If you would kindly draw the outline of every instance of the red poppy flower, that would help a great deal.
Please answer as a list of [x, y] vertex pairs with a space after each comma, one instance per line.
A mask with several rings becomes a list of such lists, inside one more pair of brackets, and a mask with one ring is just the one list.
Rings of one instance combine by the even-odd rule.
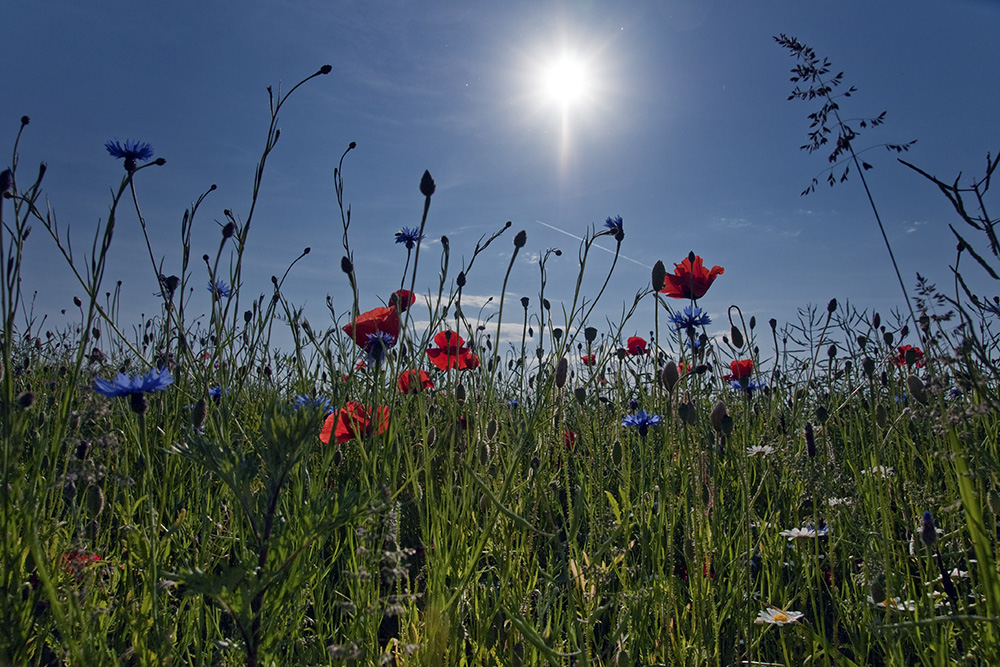
[[639, 355], [647, 353], [647, 341], [640, 337], [629, 337], [627, 343], [627, 350], [630, 355]]
[[359, 315], [355, 321], [344, 326], [342, 330], [360, 347], [366, 350], [373, 339], [385, 334], [392, 337], [393, 341], [398, 340], [400, 331], [400, 323], [398, 313], [394, 306], [376, 308]]
[[912, 350], [911, 358], [913, 359], [913, 363], [917, 368], [921, 368], [925, 366], [924, 355], [921, 349], [908, 345], [903, 345], [898, 348], [898, 353], [894, 360], [895, 365], [900, 366], [900, 367], [909, 365], [907, 361], [907, 353]]
[[410, 290], [400, 289], [393, 293], [390, 298], [390, 306], [396, 306], [400, 312], [405, 312], [409, 307], [415, 303], [416, 297]]
[[454, 368], [461, 370], [476, 369], [480, 364], [479, 357], [463, 346], [465, 341], [455, 332], [450, 330], [438, 333], [433, 340], [437, 347], [428, 349], [426, 352], [431, 362], [441, 370], [448, 370]]
[[699, 256], [694, 256], [693, 261], [690, 255], [679, 264], [675, 264], [674, 273], [665, 275], [664, 287], [661, 292], [671, 297], [679, 299], [697, 299], [703, 297], [717, 276], [724, 273], [724, 268], [720, 266], [715, 266], [709, 271], [703, 265], [703, 259]]
[[102, 560], [101, 556], [95, 553], [90, 553], [76, 550], [70, 552], [62, 555], [62, 565], [65, 571], [72, 575], [79, 577], [87, 567], [97, 564]]
[[569, 430], [564, 430], [563, 435], [564, 445], [568, 450], [573, 451], [575, 448], [576, 441], [578, 437], [576, 433]]
[[582, 363], [586, 366], [590, 367], [595, 366], [597, 362], [596, 355], [592, 354], [588, 354], [590, 355], [585, 355], [581, 357]]
[[319, 436], [321, 441], [326, 444], [330, 442], [332, 435], [338, 445], [360, 436], [368, 436], [374, 433], [382, 434], [388, 427], [389, 417], [389, 411], [387, 406], [378, 406], [373, 409], [368, 408], [357, 402], [348, 401], [346, 405], [337, 412], [330, 414], [326, 419]]
[[745, 360], [735, 360], [731, 362], [730, 366], [732, 373], [724, 377], [725, 380], [741, 380], [750, 377], [753, 369], [753, 359], [747, 359]]
[[418, 393], [424, 390], [431, 389], [435, 386], [426, 371], [413, 369], [405, 371], [398, 378], [397, 385], [400, 391], [405, 394], [414, 393]]

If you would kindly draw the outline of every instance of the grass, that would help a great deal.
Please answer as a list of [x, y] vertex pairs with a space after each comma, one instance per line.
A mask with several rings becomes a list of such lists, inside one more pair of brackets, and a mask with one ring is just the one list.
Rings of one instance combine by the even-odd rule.
[[[74, 255], [55, 220], [37, 209], [42, 175], [27, 189], [17, 181], [17, 141], [3, 208], [3, 331], [0, 613], [0, 663], [14, 665], [324, 665], [357, 664], [986, 665], [1000, 663], [1000, 577], [998, 573], [998, 356], [995, 308], [964, 291], [959, 271], [952, 296], [920, 281], [916, 322], [837, 304], [801, 309], [798, 321], [761, 327], [732, 307], [730, 335], [712, 340], [702, 326], [676, 329], [667, 317], [694, 303], [640, 285], [618, 324], [600, 330], [588, 321], [595, 304], [579, 294], [589, 250], [601, 235], [628, 242], [621, 228], [592, 230], [581, 244], [576, 294], [560, 318], [545, 298], [545, 270], [536, 311], [526, 299], [487, 322], [466, 316], [461, 293], [479, 253], [506, 240], [510, 224], [479, 241], [468, 262], [455, 276], [446, 239], [428, 330], [417, 330], [404, 310], [393, 342], [363, 350], [340, 327], [363, 316], [349, 242], [350, 215], [338, 169], [337, 196], [343, 214], [344, 270], [355, 298], [350, 311], [321, 329], [303, 319], [275, 277], [273, 295], [243, 302], [238, 288], [254, 208], [280, 109], [297, 87], [271, 100], [272, 127], [258, 167], [249, 217], [240, 223], [229, 212], [217, 253], [206, 260], [210, 282], [223, 281], [205, 321], [187, 313], [191, 224], [202, 199], [184, 215], [182, 278], [166, 275], [149, 249], [163, 310], [131, 336], [104, 293], [104, 264], [120, 206], [139, 204], [131, 185], [157, 163], [127, 165], [106, 222], [98, 225], [89, 256]], [[30, 222], [45, 228], [81, 283], [80, 324], [56, 331], [14, 326], [24, 308], [18, 278]], [[110, 398], [95, 391], [95, 380], [165, 368], [174, 382], [157, 390]], [[464, 337], [469, 369], [438, 368], [425, 352], [446, 329]], [[656, 313], [656, 331], [641, 353], [624, 341], [628, 320], [640, 310]], [[425, 369], [434, 387], [403, 395], [396, 378], [409, 369]], [[275, 327], [288, 325], [295, 345], [285, 353], [270, 344]], [[420, 243], [409, 253], [401, 285], [414, 290]], [[523, 324], [520, 339], [498, 341], [504, 316]], [[427, 173], [421, 184], [424, 232], [435, 189]], [[979, 265], [992, 266], [993, 257], [962, 240]], [[514, 254], [527, 242], [522, 232], [513, 236]], [[663, 286], [663, 265], [652, 276], [656, 288]], [[975, 184], [980, 204], [989, 180]]]

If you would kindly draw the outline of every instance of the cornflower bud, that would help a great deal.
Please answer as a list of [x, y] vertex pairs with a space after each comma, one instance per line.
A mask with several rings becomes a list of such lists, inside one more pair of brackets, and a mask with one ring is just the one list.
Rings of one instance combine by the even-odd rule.
[[920, 536], [921, 541], [924, 545], [929, 547], [935, 544], [937, 540], [937, 530], [932, 515], [929, 511], [925, 511], [923, 515], [922, 526]]

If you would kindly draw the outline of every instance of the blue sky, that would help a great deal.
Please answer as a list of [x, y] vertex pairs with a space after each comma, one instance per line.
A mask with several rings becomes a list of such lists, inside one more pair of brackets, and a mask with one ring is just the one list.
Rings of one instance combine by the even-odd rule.
[[[406, 251], [392, 242], [395, 231], [421, 221], [420, 176], [426, 168], [436, 180], [417, 285], [422, 292], [435, 287], [443, 233], [451, 239], [453, 277], [480, 237], [512, 221], [512, 229], [476, 261], [465, 290], [470, 302], [498, 295], [516, 230], [527, 230], [528, 241], [508, 289], [509, 304], [539, 294], [538, 254], [558, 246], [564, 254], [549, 261], [547, 295], [554, 305], [571, 299], [578, 269], [576, 238], [614, 214], [625, 219], [624, 255], [591, 322], [602, 329], [649, 280], [649, 269], [659, 258], [670, 268], [691, 250], [726, 269], [701, 304], [720, 325], [730, 303], [762, 322], [795, 320], [797, 308], [837, 300], [884, 313], [902, 305], [900, 291], [859, 179], [800, 197], [813, 176], [824, 177], [825, 155], [800, 152], [815, 103], [788, 102], [790, 57], [771, 38], [782, 32], [796, 37], [823, 54], [858, 92], [841, 103], [845, 118], [887, 115], [885, 125], [862, 133], [855, 147], [918, 140], [906, 159], [946, 179], [981, 174], [986, 154], [1000, 149], [998, 106], [1000, 3], [979, 1], [839, 2], [756, 1], [426, 3], [346, 0], [342, 2], [141, 3], [13, 2], [6, 6], [0, 56], [5, 69], [0, 125], [5, 167], [22, 114], [32, 118], [19, 147], [23, 180], [46, 160], [45, 190], [62, 226], [71, 226], [75, 249], [89, 248], [96, 220], [104, 218], [122, 167], [102, 147], [109, 138], [146, 140], [168, 164], [141, 172], [137, 187], [154, 249], [168, 273], [179, 273], [180, 221], [184, 209], [213, 183], [218, 186], [199, 210], [192, 254], [215, 253], [223, 208], [244, 219], [268, 121], [266, 85], [289, 87], [328, 62], [334, 70], [300, 89], [280, 116], [281, 138], [269, 162], [247, 254], [242, 298], [270, 291], [270, 282], [308, 245], [313, 251], [292, 271], [284, 292], [318, 326], [329, 322], [324, 300], [330, 294], [339, 313], [350, 309], [350, 290], [340, 269], [341, 231], [332, 175], [349, 141], [359, 145], [345, 160], [345, 199], [352, 209], [351, 235], [364, 308], [377, 306], [399, 283]], [[939, 192], [880, 148], [865, 155], [876, 168], [866, 173], [909, 289], [918, 271], [946, 288], [956, 245], [946, 225], [960, 222]], [[155, 282], [134, 211], [120, 216], [106, 287], [121, 279], [124, 319], [158, 313]], [[41, 228], [28, 241], [24, 290], [56, 324], [79, 290]], [[564, 109], [541, 93], [540, 72], [567, 51], [587, 64], [589, 96]], [[604, 279], [612, 254], [595, 251], [589, 259], [583, 294], [594, 297]], [[193, 262], [194, 299], [209, 303], [204, 265]], [[626, 328], [626, 335], [649, 332], [651, 303]], [[968, 277], [977, 290], [992, 297], [997, 288], [970, 269]]]

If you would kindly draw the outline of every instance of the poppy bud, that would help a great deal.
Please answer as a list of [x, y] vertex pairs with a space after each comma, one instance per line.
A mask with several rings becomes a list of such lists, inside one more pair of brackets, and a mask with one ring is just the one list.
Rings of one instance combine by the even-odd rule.
[[349, 275], [353, 273], [354, 269], [353, 263], [348, 256], [343, 256], [341, 262], [341, 268], [344, 273]]
[[457, 286], [460, 288], [464, 287], [466, 284], [466, 276], [464, 272], [459, 272], [456, 281]]
[[835, 297], [828, 302], [827, 309], [828, 313], [832, 314], [836, 311], [837, 307], [837, 301]]
[[332, 70], [332, 66], [328, 64], [326, 64], [321, 67], [318, 74], [326, 75], [329, 74]]
[[248, 311], [245, 311], [243, 316], [245, 323], [245, 324], [249, 324], [251, 321], [253, 314], [251, 310], [246, 310]]
[[652, 270], [652, 284], [654, 291], [658, 292], [662, 290], [665, 282], [666, 270], [662, 260], [657, 260]]
[[869, 584], [869, 592], [872, 599], [876, 604], [883, 603], [886, 599], [886, 591], [885, 587], [886, 579], [884, 574], [880, 574], [873, 578], [872, 578]]
[[558, 343], [562, 336], [563, 332], [564, 331], [560, 328], [554, 328], [552, 332], [553, 337], [556, 342], [557, 343]]
[[130, 407], [133, 412], [139, 415], [144, 415], [148, 410], [148, 402], [144, 393], [134, 393], [130, 395]]
[[908, 390], [915, 400], [922, 404], [927, 404], [927, 394], [922, 381], [915, 375], [911, 374], [907, 376], [906, 381]]
[[727, 418], [730, 422], [730, 431], [731, 429], [731, 419], [728, 415], [727, 407], [722, 401], [716, 402], [716, 404], [710, 414], [710, 421], [713, 427], [717, 432], [721, 432], [724, 427], [724, 423]]
[[836, 357], [837, 353], [837, 348], [835, 344], [831, 344], [828, 349], [827, 354], [830, 359], [832, 359]]
[[890, 332], [883, 332], [883, 340], [887, 346], [891, 346], [893, 342], [893, 334]]
[[445, 252], [447, 253], [450, 248], [450, 241], [446, 235], [442, 235], [440, 241]]
[[467, 396], [466, 391], [464, 384], [460, 383], [456, 387], [455, 392], [455, 396], [456, 400], [459, 405], [464, 405]]
[[223, 239], [229, 239], [234, 235], [236, 230], [236, 226], [234, 222], [230, 221], [223, 227], [222, 234]]
[[526, 231], [521, 229], [515, 236], [513, 242], [514, 247], [518, 249], [522, 247], [526, 244]]
[[427, 198], [431, 197], [434, 193], [436, 188], [435, 183], [428, 170], [425, 170], [420, 183], [420, 192]]
[[918, 358], [918, 354], [917, 350], [911, 347], [905, 351], [904, 356], [904, 360], [907, 366], [912, 366], [916, 363]]
[[6, 169], [2, 172], [0, 172], [0, 194], [8, 192], [11, 188], [13, 183], [13, 178], [11, 169]]
[[16, 398], [17, 405], [22, 409], [26, 410], [33, 406], [35, 399], [35, 393], [30, 391], [26, 391], [19, 394]]
[[584, 331], [585, 340], [590, 343], [595, 342], [598, 332], [597, 328], [592, 327], [586, 327]]
[[433, 446], [436, 440], [436, 430], [433, 426], [429, 428], [426, 439], [426, 446], [429, 448]]
[[686, 424], [693, 426], [697, 423], [697, 412], [694, 404], [690, 401], [690, 397], [687, 397], [688, 400], [678, 406], [678, 415]]
[[875, 361], [870, 358], [866, 356], [862, 362], [862, 369], [864, 373], [867, 377], [871, 378], [874, 372], [875, 368]]
[[693, 265], [697, 257], [693, 251], [689, 251], [688, 260]]
[[756, 325], [756, 321], [755, 316], [751, 316], [749, 323], [749, 327], [752, 331], [754, 329]]
[[557, 365], [555, 377], [555, 383], [557, 388], [562, 389], [566, 383], [568, 372], [568, 361], [565, 357], [561, 357]]
[[909, 332], [908, 325], [904, 324], [901, 328], [900, 331], [900, 335], [901, 339], [903, 339], [907, 337]]
[[675, 362], [671, 360], [666, 363], [661, 372], [660, 376], [662, 384], [668, 392], [671, 392], [679, 380], [679, 371]]
[[772, 329], [772, 333], [776, 331], [777, 320], [774, 318], [770, 318], [769, 321], [770, 328]]
[[582, 405], [585, 403], [586, 397], [586, 391], [584, 387], [579, 387], [574, 390], [574, 396], [578, 402]]
[[816, 447], [813, 427], [811, 423], [807, 421], [805, 428], [805, 437], [807, 448], [807, 456], [810, 458], [815, 458], [816, 454]]
[[542, 300], [542, 304], [543, 308], [547, 311], [551, 309], [550, 303], [548, 300], [543, 298]]
[[202, 429], [207, 419], [207, 402], [203, 396], [195, 405], [191, 414], [191, 421], [192, 427], [196, 430]]
[[815, 409], [815, 413], [818, 421], [822, 424], [826, 422], [829, 417], [829, 413], [827, 409], [823, 406], [819, 406]]
[[737, 349], [743, 348], [744, 340], [741, 332], [735, 325], [731, 327], [731, 331], [732, 345]]
[[25, 126], [30, 123], [30, 117], [26, 115], [23, 115], [20, 120], [22, 127]]
[[880, 327], [881, 320], [880, 319], [880, 315], [876, 312], [873, 316], [872, 323], [872, 327], [876, 329]]

